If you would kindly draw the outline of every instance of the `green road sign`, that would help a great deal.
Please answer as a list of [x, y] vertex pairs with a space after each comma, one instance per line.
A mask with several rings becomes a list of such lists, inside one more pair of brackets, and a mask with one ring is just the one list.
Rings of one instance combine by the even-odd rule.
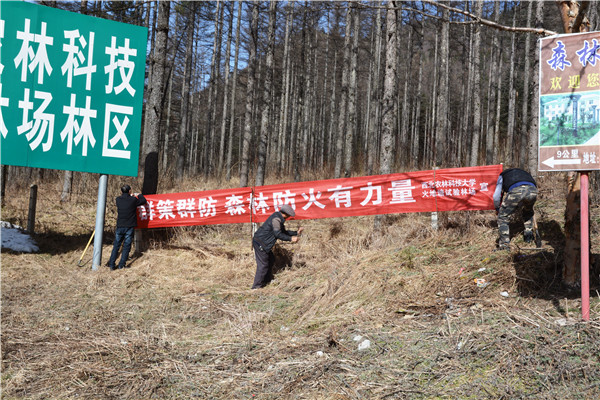
[[20, 1], [1, 1], [0, 6], [0, 130], [1, 164], [133, 176], [137, 176], [139, 153], [147, 39], [147, 28], [92, 17]]

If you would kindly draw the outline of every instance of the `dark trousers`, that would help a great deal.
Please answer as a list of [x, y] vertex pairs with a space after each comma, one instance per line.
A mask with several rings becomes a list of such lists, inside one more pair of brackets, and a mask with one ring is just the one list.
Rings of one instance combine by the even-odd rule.
[[252, 284], [252, 289], [256, 289], [261, 288], [265, 286], [272, 280], [273, 276], [272, 271], [275, 259], [274, 255], [272, 251], [265, 251], [259, 243], [253, 240], [253, 245], [257, 267], [253, 285]]
[[123, 244], [122, 255], [119, 263], [117, 268], [124, 268], [126, 264], [130, 252], [134, 234], [134, 227], [116, 227], [115, 238], [113, 245], [113, 248], [108, 264], [111, 269], [115, 269], [115, 264], [121, 244]]

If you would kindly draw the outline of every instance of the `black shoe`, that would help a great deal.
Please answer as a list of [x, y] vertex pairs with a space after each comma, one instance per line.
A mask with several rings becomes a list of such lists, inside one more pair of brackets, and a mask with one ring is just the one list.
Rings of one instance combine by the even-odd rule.
[[117, 267], [115, 266], [109, 266], [110, 270], [113, 271], [117, 269]]
[[533, 232], [531, 231], [525, 231], [524, 234], [524, 241], [527, 243], [531, 243], [533, 240]]

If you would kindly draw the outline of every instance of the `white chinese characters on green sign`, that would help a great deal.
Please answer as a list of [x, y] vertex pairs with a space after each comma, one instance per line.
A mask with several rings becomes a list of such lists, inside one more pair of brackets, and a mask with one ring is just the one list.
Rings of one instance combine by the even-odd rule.
[[147, 32], [146, 28], [101, 19], [24, 2], [0, 2], [0, 120], [1, 164], [134, 176], [137, 175], [139, 155]]

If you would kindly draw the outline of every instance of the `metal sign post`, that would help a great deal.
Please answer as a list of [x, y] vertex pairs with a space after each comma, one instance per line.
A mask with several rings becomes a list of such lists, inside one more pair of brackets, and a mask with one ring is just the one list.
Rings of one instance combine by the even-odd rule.
[[102, 246], [105, 215], [107, 187], [108, 175], [101, 175], [99, 182], [96, 217], [95, 232], [96, 232], [94, 240], [93, 255], [92, 270], [96, 271], [101, 264], [102, 252]]

